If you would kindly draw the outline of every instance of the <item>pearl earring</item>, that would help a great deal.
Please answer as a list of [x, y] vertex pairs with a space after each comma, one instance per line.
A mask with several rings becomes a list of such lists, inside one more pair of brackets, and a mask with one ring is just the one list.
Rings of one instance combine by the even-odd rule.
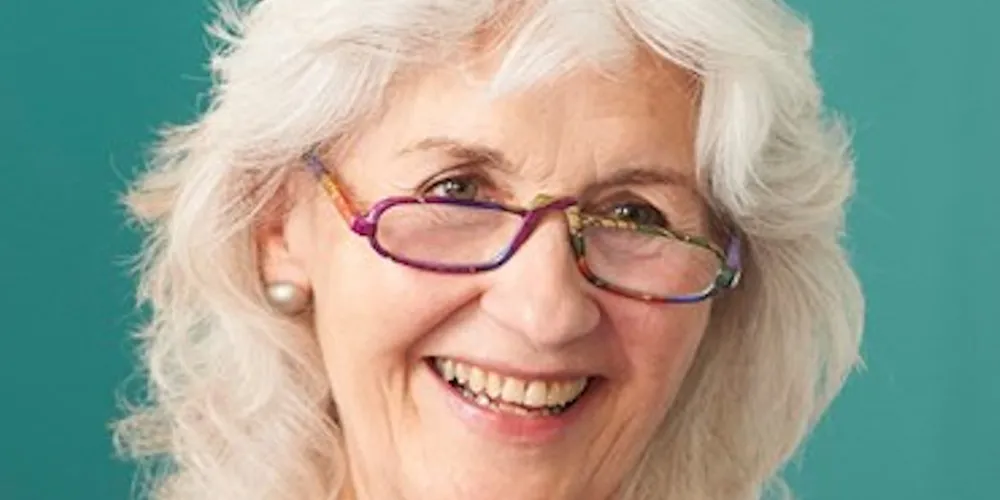
[[277, 282], [273, 283], [269, 283], [266, 288], [266, 295], [271, 306], [283, 313], [290, 316], [295, 316], [301, 313], [307, 309], [311, 299], [310, 294], [306, 289], [289, 282]]

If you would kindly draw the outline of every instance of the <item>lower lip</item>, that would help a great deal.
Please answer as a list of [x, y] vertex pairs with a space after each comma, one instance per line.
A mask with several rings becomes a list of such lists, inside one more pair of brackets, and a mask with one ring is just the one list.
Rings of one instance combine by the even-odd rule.
[[445, 394], [448, 405], [456, 414], [458, 418], [475, 430], [495, 438], [498, 437], [506, 441], [529, 445], [543, 444], [557, 439], [572, 427], [573, 423], [577, 421], [595, 395], [599, 381], [592, 379], [584, 392], [572, 406], [557, 415], [520, 415], [503, 412], [483, 407], [469, 400], [458, 392], [452, 385], [444, 381], [428, 363], [427, 368]]

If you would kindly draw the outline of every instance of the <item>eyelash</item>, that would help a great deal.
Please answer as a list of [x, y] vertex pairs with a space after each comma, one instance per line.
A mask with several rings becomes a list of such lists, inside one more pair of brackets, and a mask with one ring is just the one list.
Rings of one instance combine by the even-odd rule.
[[[496, 191], [496, 184], [485, 175], [483, 173], [465, 170], [466, 166], [459, 166], [447, 170], [423, 183], [417, 190], [419, 196], [426, 197], [442, 195], [431, 194], [434, 189], [449, 182], [464, 183], [474, 183], [477, 190], [477, 196], [483, 191]], [[496, 196], [488, 196], [487, 199], [496, 201]]]
[[[653, 203], [634, 193], [623, 191], [614, 194], [595, 206], [591, 210], [602, 216], [632, 222], [638, 222], [642, 224], [669, 229], [673, 229], [672, 219], [671, 215]], [[631, 208], [648, 209], [654, 212], [653, 216], [662, 219], [659, 221], [648, 222], [646, 221], [634, 221], [628, 218], [624, 218], [614, 212], [626, 207]]]

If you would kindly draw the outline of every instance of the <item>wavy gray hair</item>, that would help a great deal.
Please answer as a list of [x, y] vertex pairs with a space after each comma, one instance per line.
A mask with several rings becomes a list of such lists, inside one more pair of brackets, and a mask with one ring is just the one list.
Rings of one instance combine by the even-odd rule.
[[214, 82], [209, 109], [193, 124], [168, 129], [148, 169], [127, 194], [125, 204], [148, 232], [135, 269], [140, 278], [138, 299], [151, 307], [152, 317], [139, 333], [141, 361], [148, 381], [148, 397], [126, 407], [127, 414], [115, 426], [120, 451], [152, 465], [151, 495], [160, 499], [333, 499], [342, 490], [345, 472], [338, 428], [330, 415], [330, 394], [310, 325], [277, 315], [266, 305], [252, 235], [256, 223], [281, 209], [280, 192], [301, 155], [313, 144], [344, 136], [381, 106], [385, 89], [400, 72], [452, 60], [486, 32], [502, 39], [503, 61], [492, 82], [498, 93], [529, 86], [578, 64], [609, 64], [642, 49], [699, 76], [698, 176], [705, 195], [747, 239], [744, 280], [739, 290], [716, 300], [709, 330], [679, 397], [621, 496], [630, 499], [756, 499], [771, 486], [785, 492], [777, 475], [834, 398], [858, 358], [863, 318], [862, 292], [841, 245], [845, 205], [853, 190], [853, 168], [844, 127], [825, 112], [809, 59], [811, 40], [808, 25], [775, 0], [562, 0], [542, 1], [438, 0], [264, 0], [251, 5], [222, 2], [212, 33], [221, 41], [211, 60]]

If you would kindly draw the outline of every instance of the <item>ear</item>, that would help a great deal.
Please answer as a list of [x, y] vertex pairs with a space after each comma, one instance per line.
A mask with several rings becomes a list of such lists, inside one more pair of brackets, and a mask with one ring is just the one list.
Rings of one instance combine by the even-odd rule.
[[255, 226], [254, 233], [254, 238], [257, 249], [260, 275], [265, 285], [278, 282], [289, 283], [308, 291], [311, 287], [308, 271], [302, 256], [293, 251], [294, 245], [290, 245], [289, 219], [290, 213], [278, 207], [268, 207], [265, 213], [270, 214]]

